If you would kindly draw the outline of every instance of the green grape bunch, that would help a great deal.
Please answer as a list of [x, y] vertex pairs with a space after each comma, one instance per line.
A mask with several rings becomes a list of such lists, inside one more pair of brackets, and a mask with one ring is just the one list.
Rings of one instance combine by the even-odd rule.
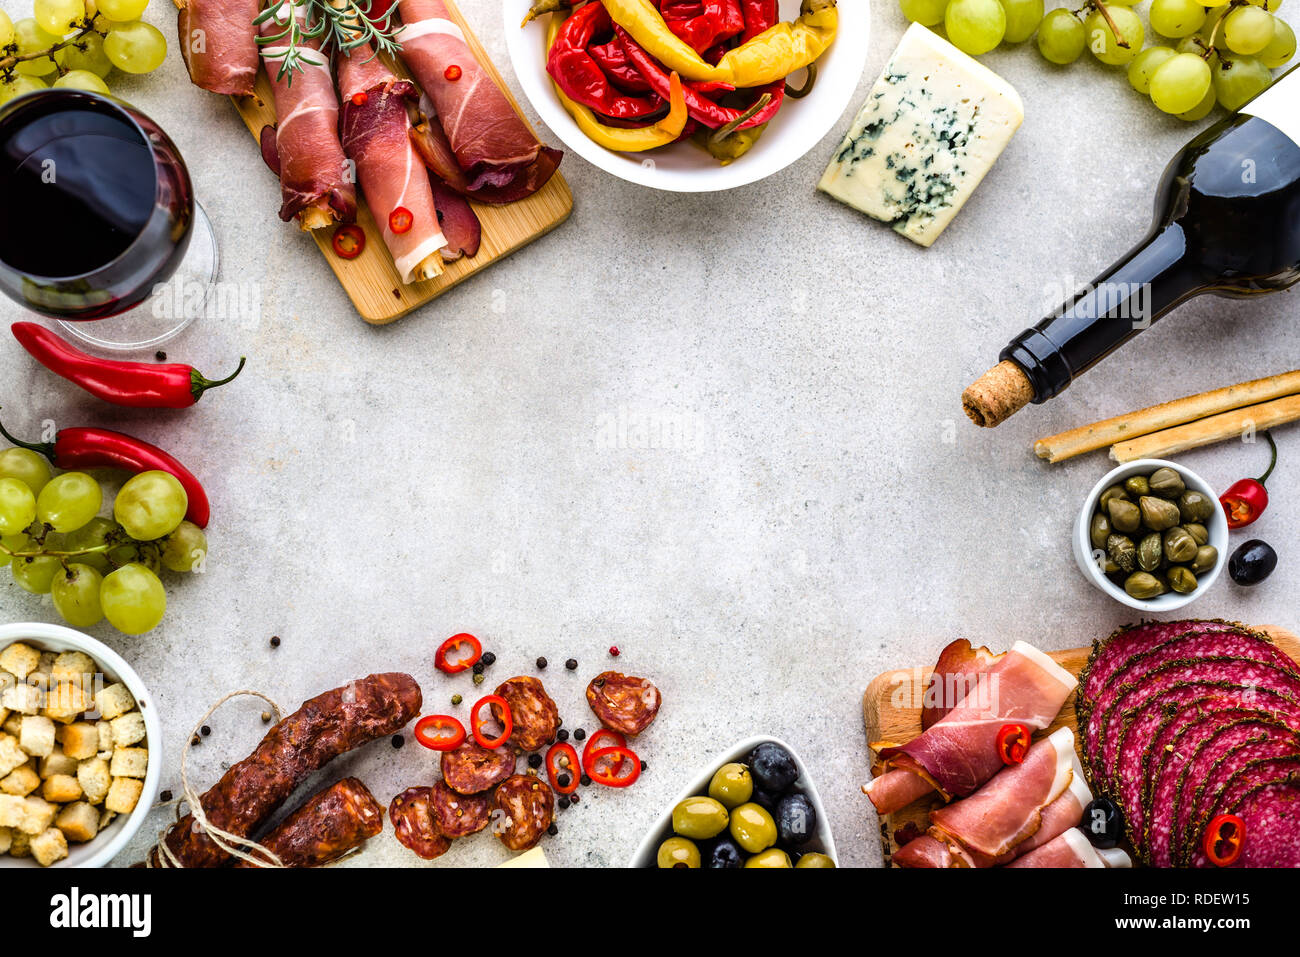
[[148, 6], [148, 0], [32, 0], [32, 16], [15, 21], [0, 9], [0, 104], [25, 94], [51, 88], [72, 88], [107, 94], [111, 92], [106, 80], [114, 69], [129, 75], [154, 72], [165, 60], [168, 45], [161, 31], [140, 19]]
[[145, 471], [124, 482], [112, 503], [111, 517], [103, 514], [106, 498], [100, 483], [86, 473], [72, 470], [55, 475], [40, 455], [25, 448], [11, 448], [0, 453], [0, 568], [8, 566], [16, 584], [32, 594], [50, 595], [56, 612], [72, 627], [87, 628], [106, 620], [124, 634], [137, 635], [150, 631], [162, 621], [166, 608], [166, 595], [161, 576], [165, 572], [182, 574], [204, 572], [208, 548], [205, 533], [185, 518], [189, 499], [181, 483], [168, 472]]

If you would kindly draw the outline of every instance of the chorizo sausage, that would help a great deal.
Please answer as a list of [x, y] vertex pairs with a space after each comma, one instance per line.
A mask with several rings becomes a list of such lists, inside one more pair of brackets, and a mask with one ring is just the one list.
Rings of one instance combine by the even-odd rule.
[[428, 787], [412, 787], [397, 795], [390, 804], [389, 813], [398, 841], [423, 859], [430, 860], [438, 858], [450, 848], [452, 841], [439, 831], [432, 809], [432, 789]]
[[[310, 699], [300, 709], [273, 727], [250, 756], [232, 766], [200, 800], [207, 819], [216, 827], [245, 838], [266, 822], [304, 779], [334, 758], [378, 738], [394, 734], [419, 713], [422, 701], [420, 687], [410, 675], [399, 673], [370, 675]], [[169, 828], [163, 840], [183, 868], [217, 867], [227, 862], [230, 856], [213, 842], [189, 814]], [[153, 863], [159, 865], [157, 848], [149, 854]]]
[[440, 763], [443, 779], [451, 789], [463, 795], [473, 795], [488, 791], [514, 773], [516, 762], [516, 754], [506, 747], [491, 750], [483, 748], [471, 739], [452, 751], [443, 752]]
[[[354, 776], [338, 782], [312, 796], [258, 842], [274, 853], [285, 867], [300, 868], [319, 866], [338, 859], [382, 831], [384, 811], [364, 784]], [[246, 868], [260, 866], [240, 859], [235, 866]]]
[[[523, 751], [536, 751], [550, 743], [554, 738], [560, 724], [558, 707], [546, 692], [540, 679], [529, 676], [521, 676], [507, 679], [494, 692], [510, 705], [513, 730], [508, 743]], [[503, 716], [498, 705], [493, 704], [491, 709], [499, 722]]]
[[536, 845], [552, 824], [554, 813], [554, 794], [546, 783], [531, 775], [513, 775], [498, 787], [494, 796], [493, 824], [496, 835], [507, 848], [514, 851], [527, 850]]
[[591, 709], [605, 727], [632, 737], [642, 732], [655, 720], [661, 704], [661, 692], [647, 679], [609, 671], [599, 675], [588, 685], [586, 696]]
[[483, 830], [488, 825], [493, 805], [491, 795], [481, 794], [468, 796], [457, 793], [441, 781], [433, 786], [430, 802], [435, 823], [439, 831], [449, 839], [465, 837]]

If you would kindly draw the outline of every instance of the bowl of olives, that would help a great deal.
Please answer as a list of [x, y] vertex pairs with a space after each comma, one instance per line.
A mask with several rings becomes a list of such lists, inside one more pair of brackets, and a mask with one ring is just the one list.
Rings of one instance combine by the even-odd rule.
[[639, 845], [631, 862], [631, 867], [731, 869], [746, 868], [834, 868], [836, 854], [825, 811], [804, 764], [788, 745], [776, 738], [761, 736], [745, 739], [721, 754], [683, 790]]
[[1184, 467], [1160, 459], [1145, 459], [1119, 466], [1101, 479], [1085, 499], [1073, 529], [1073, 549], [1077, 564], [1094, 585], [1125, 605], [1146, 612], [1170, 612], [1183, 607], [1210, 587], [1221, 573], [1227, 558], [1228, 530], [1226, 517], [1214, 490], [1199, 476]]

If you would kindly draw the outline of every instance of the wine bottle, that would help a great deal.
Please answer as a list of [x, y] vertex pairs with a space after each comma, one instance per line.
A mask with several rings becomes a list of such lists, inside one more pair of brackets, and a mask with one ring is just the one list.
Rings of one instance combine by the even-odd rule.
[[1000, 362], [963, 393], [963, 407], [976, 425], [994, 427], [1028, 403], [1042, 403], [1063, 391], [1075, 378], [1182, 303], [1203, 293], [1246, 298], [1284, 289], [1300, 281], [1300, 70], [1297, 66], [1236, 113], [1194, 138], [1166, 168], [1157, 193], [1153, 226], [1137, 246], [1050, 317], [1020, 334], [1000, 353]]

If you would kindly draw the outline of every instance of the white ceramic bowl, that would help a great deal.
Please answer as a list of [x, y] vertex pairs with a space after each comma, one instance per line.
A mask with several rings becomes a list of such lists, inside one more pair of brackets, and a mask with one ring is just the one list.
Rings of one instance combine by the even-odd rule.
[[713, 775], [723, 765], [734, 762], [742, 762], [755, 747], [766, 742], [777, 744], [790, 753], [794, 759], [799, 775], [793, 787], [807, 796], [817, 814], [817, 826], [815, 834], [800, 850], [825, 854], [838, 863], [833, 838], [825, 810], [806, 766], [795, 750], [781, 739], [767, 735], [761, 735], [745, 739], [715, 757], [688, 786], [678, 794], [643, 839], [634, 853], [629, 866], [635, 868], [646, 868], [655, 866], [659, 844], [672, 835], [672, 810], [679, 802], [689, 797], [706, 794]]
[[[60, 652], [77, 650], [89, 655], [102, 670], [106, 686], [120, 681], [131, 691], [144, 718], [146, 729], [146, 744], [150, 753], [143, 791], [135, 808], [130, 815], [119, 815], [91, 841], [84, 844], [69, 844], [69, 856], [52, 867], [101, 867], [107, 864], [141, 828], [156, 800], [161, 778], [161, 729], [156, 707], [138, 675], [117, 653], [97, 640], [68, 627], [43, 623], [16, 623], [0, 626], [0, 650], [19, 640], [42, 651]], [[6, 856], [0, 856], [0, 868], [41, 867], [32, 859]]]
[[[1170, 461], [1155, 459], [1142, 459], [1113, 469], [1096, 484], [1086, 498], [1076, 519], [1072, 535], [1073, 551], [1079, 568], [1096, 587], [1127, 606], [1146, 612], [1171, 612], [1183, 607], [1204, 593], [1215, 583], [1225, 564], [1228, 556], [1229, 533], [1225, 513], [1217, 506], [1218, 495], [1200, 476], [1185, 467]], [[1205, 494], [1216, 506], [1206, 526], [1209, 534], [1208, 544], [1218, 549], [1218, 560], [1211, 571], [1198, 577], [1198, 588], [1189, 594], [1183, 595], [1171, 591], [1152, 599], [1136, 599], [1106, 577], [1094, 556], [1089, 534], [1089, 526], [1101, 494], [1105, 489], [1135, 475], [1148, 475], [1161, 467], [1168, 467], [1179, 473], [1188, 488]]]
[[[870, 31], [870, 3], [865, 0], [843, 0], [839, 4], [839, 26], [836, 39], [818, 62], [818, 77], [812, 93], [800, 100], [789, 99], [757, 143], [745, 156], [724, 167], [702, 150], [686, 142], [644, 153], [626, 154], [609, 151], [587, 139], [558, 100], [545, 67], [545, 20], [519, 28], [531, 0], [503, 0], [503, 18], [508, 51], [518, 80], [534, 109], [568, 149], [605, 171], [633, 183], [673, 192], [716, 192], [763, 180], [801, 158], [835, 127], [849, 106], [867, 62]], [[800, 0], [780, 0], [781, 19], [791, 20], [798, 16]], [[802, 70], [794, 82], [801, 82]]]

